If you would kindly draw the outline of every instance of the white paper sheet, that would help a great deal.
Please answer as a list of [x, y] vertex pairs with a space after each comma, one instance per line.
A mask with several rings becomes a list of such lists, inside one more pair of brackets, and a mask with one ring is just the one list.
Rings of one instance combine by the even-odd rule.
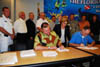
[[94, 50], [99, 48], [97, 47], [79, 47], [78, 48], [83, 49]]
[[63, 49], [57, 48], [57, 51], [62, 52], [68, 52], [70, 50], [68, 49]]
[[32, 49], [33, 50], [28, 50], [20, 51], [20, 56], [23, 57], [27, 57], [36, 56], [36, 54], [34, 50]]
[[0, 65], [3, 65], [14, 64], [19, 61], [17, 59], [16, 53], [3, 53], [5, 54], [0, 54]]
[[43, 51], [42, 54], [44, 57], [54, 57], [58, 55], [59, 54], [55, 51]]

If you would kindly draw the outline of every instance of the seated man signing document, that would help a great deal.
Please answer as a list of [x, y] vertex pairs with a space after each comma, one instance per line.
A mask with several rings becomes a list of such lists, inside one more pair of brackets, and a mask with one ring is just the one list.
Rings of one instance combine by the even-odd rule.
[[55, 32], [50, 30], [50, 28], [49, 24], [44, 22], [41, 26], [42, 31], [38, 33], [37, 34], [35, 37], [35, 41], [34, 46], [35, 50], [39, 50], [50, 49], [56, 49], [57, 47], [57, 46], [61, 48], [59, 49], [64, 49], [64, 47], [61, 42], [58, 36]]
[[[95, 41], [91, 38], [89, 34], [90, 32], [90, 28], [87, 26], [86, 26], [79, 32], [75, 32], [77, 33], [73, 34], [71, 39], [69, 43], [70, 46], [78, 47], [82, 47], [87, 46], [92, 47], [95, 43]], [[89, 45], [88, 46], [88, 44], [89, 44]]]

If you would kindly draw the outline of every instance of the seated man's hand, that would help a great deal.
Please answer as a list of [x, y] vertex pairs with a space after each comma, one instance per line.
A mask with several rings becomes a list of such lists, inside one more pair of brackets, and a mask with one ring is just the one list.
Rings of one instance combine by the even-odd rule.
[[83, 45], [81, 42], [80, 47], [84, 47], [84, 43]]
[[48, 49], [57, 49], [57, 47], [53, 46]]
[[88, 45], [88, 47], [92, 47], [92, 45]]
[[60, 45], [60, 49], [64, 49], [64, 48], [63, 44], [61, 47]]

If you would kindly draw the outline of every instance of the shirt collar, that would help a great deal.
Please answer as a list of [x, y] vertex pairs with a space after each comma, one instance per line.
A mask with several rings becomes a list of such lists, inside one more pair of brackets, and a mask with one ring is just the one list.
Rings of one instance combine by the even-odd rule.
[[7, 21], [10, 21], [10, 19], [5, 17], [3, 13], [2, 17]]
[[[42, 36], [47, 36], [49, 35], [42, 33], [44, 32], [40, 32], [44, 35]], [[50, 31], [50, 35], [48, 36], [51, 36], [52, 35]]]
[[29, 20], [33, 22], [33, 20], [29, 19]]
[[40, 20], [43, 20], [44, 22], [45, 19], [40, 18]]
[[80, 30], [80, 35], [83, 39], [84, 38], [87, 36], [83, 36]]
[[18, 18], [22, 21], [25, 22], [22, 18]]

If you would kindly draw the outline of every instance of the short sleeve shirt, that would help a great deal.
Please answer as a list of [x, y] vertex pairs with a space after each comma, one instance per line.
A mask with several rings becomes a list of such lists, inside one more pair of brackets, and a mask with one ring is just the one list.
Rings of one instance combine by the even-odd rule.
[[[3, 14], [2, 17], [0, 19], [0, 27], [4, 28], [5, 30], [11, 34], [13, 33], [12, 29], [13, 27], [10, 19], [5, 17]], [[1, 35], [4, 35], [2, 34], [4, 33], [0, 32]]]
[[[43, 33], [44, 32], [40, 32], [36, 35], [35, 39], [34, 48], [39, 45], [41, 45], [39, 38], [40, 37], [42, 42], [48, 44], [45, 46], [51, 47], [52, 46], [56, 46], [60, 40], [58, 35], [53, 31], [51, 31], [49, 36]], [[39, 37], [38, 38], [38, 36], [39, 36]]]
[[27, 33], [27, 29], [25, 21], [22, 19], [20, 18], [15, 21], [14, 26], [15, 33]]
[[40, 27], [41, 28], [42, 23], [47, 22], [48, 24], [48, 22], [45, 18], [44, 20], [40, 18], [41, 19], [37, 20], [36, 27]]
[[73, 34], [71, 40], [70, 39], [69, 43], [79, 44], [83, 43], [86, 47], [88, 43], [92, 43], [94, 40], [89, 36], [91, 35], [88, 35], [84, 37], [82, 36], [81, 32], [75, 32], [77, 33]]

